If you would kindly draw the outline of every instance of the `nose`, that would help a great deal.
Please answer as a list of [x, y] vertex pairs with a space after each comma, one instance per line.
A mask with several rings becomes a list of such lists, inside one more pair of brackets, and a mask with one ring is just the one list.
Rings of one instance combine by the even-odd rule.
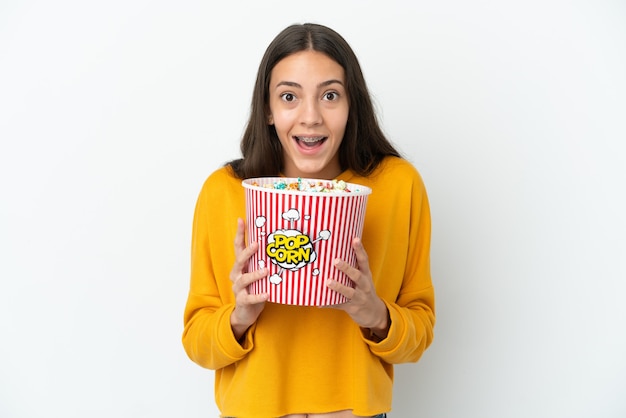
[[322, 114], [320, 108], [320, 103], [314, 99], [304, 101], [301, 107], [300, 118], [300, 123], [305, 126], [313, 126], [318, 125], [322, 123]]

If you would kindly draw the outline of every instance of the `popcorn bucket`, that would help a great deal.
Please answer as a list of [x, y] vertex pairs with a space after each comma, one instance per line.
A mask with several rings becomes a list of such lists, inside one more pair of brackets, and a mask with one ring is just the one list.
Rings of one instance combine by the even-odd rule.
[[[269, 293], [269, 301], [282, 304], [308, 306], [321, 306], [345, 303], [347, 298], [325, 286], [325, 282], [329, 277], [347, 286], [353, 286], [352, 280], [332, 265], [337, 257], [356, 267], [356, 257], [351, 245], [354, 237], [361, 237], [367, 200], [371, 188], [351, 183], [345, 183], [346, 190], [337, 190], [329, 180], [264, 177], [243, 180], [242, 184], [245, 189], [247, 236], [248, 242], [257, 241], [260, 249], [250, 259], [248, 271], [253, 271], [265, 267], [269, 269], [268, 276], [250, 285], [249, 292], [253, 294]], [[281, 189], [275, 187], [280, 185], [289, 187]], [[295, 186], [300, 189], [288, 189]]]

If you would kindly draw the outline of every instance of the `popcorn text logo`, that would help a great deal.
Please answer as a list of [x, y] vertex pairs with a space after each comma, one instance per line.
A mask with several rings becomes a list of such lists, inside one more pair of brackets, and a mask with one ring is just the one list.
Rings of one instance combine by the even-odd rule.
[[301, 234], [296, 230], [290, 230], [280, 231], [275, 232], [268, 237], [268, 243], [266, 247], [266, 252], [273, 262], [284, 268], [292, 270], [298, 269], [306, 264], [315, 260], [316, 254], [313, 250], [310, 238], [307, 235]]

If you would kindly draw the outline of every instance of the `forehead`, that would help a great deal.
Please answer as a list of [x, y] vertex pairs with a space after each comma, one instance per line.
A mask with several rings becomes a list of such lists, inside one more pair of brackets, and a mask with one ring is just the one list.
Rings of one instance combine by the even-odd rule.
[[344, 70], [341, 65], [327, 55], [318, 51], [308, 50], [304, 50], [290, 55], [284, 58], [277, 63], [272, 70], [270, 80], [270, 84], [274, 86], [282, 81], [291, 81], [300, 83], [309, 82], [316, 82], [325, 81], [329, 79], [335, 79], [344, 82]]

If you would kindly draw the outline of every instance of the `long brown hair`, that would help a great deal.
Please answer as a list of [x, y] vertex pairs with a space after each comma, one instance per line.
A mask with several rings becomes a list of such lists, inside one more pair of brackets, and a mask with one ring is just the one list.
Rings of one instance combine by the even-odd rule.
[[283, 168], [283, 150], [274, 127], [268, 124], [269, 108], [269, 85], [272, 70], [277, 63], [289, 55], [306, 50], [314, 50], [325, 54], [343, 67], [346, 79], [346, 89], [349, 100], [349, 114], [343, 140], [339, 149], [339, 160], [342, 170], [349, 169], [360, 175], [366, 176], [372, 172], [386, 156], [401, 156], [384, 135], [378, 123], [369, 92], [357, 58], [350, 46], [340, 34], [324, 25], [307, 23], [288, 26], [275, 37], [268, 47], [261, 61], [258, 71], [252, 99], [250, 117], [240, 144], [242, 158], [229, 162], [237, 177], [244, 178], [279, 175]]

